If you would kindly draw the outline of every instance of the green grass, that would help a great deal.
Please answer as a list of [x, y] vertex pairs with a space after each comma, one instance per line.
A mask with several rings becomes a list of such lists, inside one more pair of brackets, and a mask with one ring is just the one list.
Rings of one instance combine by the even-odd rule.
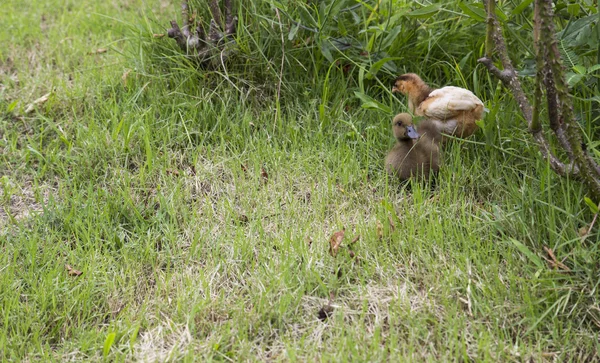
[[[265, 33], [271, 26], [244, 18], [248, 26], [239, 30], [240, 55], [228, 73], [197, 70], [178, 56], [170, 40], [151, 37], [179, 13], [176, 6], [162, 1], [9, 1], [0, 15], [0, 275], [0, 358], [7, 361], [155, 361], [315, 361], [542, 361], [597, 360], [599, 315], [599, 253], [596, 229], [585, 239], [577, 232], [593, 220], [580, 185], [554, 175], [525, 131], [513, 100], [483, 72], [430, 60], [447, 74], [431, 82], [476, 86], [491, 111], [482, 130], [471, 140], [454, 142], [444, 151], [443, 166], [435, 186], [416, 184], [406, 189], [384, 175], [383, 159], [392, 142], [388, 115], [362, 108], [354, 96], [356, 71], [347, 75], [334, 68], [326, 79], [318, 51], [303, 59], [301, 51], [288, 48], [282, 98], [277, 101], [276, 90], [281, 59], [278, 26], [273, 41]], [[329, 236], [345, 227], [345, 247], [357, 235], [353, 259], [346, 248], [335, 258], [329, 255]], [[572, 272], [552, 270], [542, 246], [551, 247]], [[28, 115], [23, 112], [29, 103], [51, 90], [50, 99]], [[405, 100], [384, 96], [379, 98], [396, 112], [402, 110]], [[318, 313], [332, 295], [333, 316], [322, 322]], [[404, 68], [427, 73], [427, 65], [415, 60]], [[65, 263], [84, 273], [78, 277], [68, 275]], [[386, 81], [366, 89], [381, 95]], [[251, 5], [273, 19], [269, 6]], [[297, 60], [307, 60], [303, 71]]]

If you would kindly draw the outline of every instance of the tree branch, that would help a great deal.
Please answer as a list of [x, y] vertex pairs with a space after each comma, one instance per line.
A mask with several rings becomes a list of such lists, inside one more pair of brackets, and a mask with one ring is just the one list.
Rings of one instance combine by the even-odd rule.
[[[489, 11], [494, 9], [493, 0], [483, 0], [487, 13], [487, 24], [486, 45], [491, 44], [490, 39], [493, 39], [495, 53], [499, 55], [503, 70], [501, 70], [495, 66], [489, 54], [477, 61], [481, 63], [509, 89], [517, 102], [522, 113], [528, 125], [528, 129], [537, 143], [542, 154], [549, 162], [553, 170], [562, 175], [572, 175], [578, 173], [578, 168], [566, 165], [562, 162], [554, 155], [539, 123], [539, 115], [533, 116], [533, 109], [522, 88], [516, 72], [509, 57], [505, 41], [494, 11]], [[536, 108], [536, 113], [539, 112]]]

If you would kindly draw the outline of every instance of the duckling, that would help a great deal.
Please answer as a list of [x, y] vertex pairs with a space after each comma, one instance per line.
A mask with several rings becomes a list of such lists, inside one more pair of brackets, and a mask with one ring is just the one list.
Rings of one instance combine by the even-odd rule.
[[442, 137], [435, 123], [428, 119], [421, 121], [417, 132], [412, 123], [412, 117], [406, 113], [402, 113], [395, 116], [392, 122], [392, 127], [394, 135], [398, 142], [389, 152], [385, 159], [386, 170], [391, 174], [398, 175], [402, 180], [406, 180], [413, 176], [420, 178], [427, 178], [431, 172], [436, 173], [439, 169], [439, 143]]
[[466, 89], [452, 86], [449, 86], [438, 89], [433, 89], [426, 84], [419, 76], [413, 73], [408, 73], [398, 77], [395, 82], [393, 87], [392, 92], [399, 92], [408, 96], [408, 100], [409, 110], [417, 116], [425, 116], [433, 120], [440, 132], [455, 136], [464, 138], [472, 135], [478, 128], [475, 121], [483, 119], [484, 106], [482, 101], [470, 91]]

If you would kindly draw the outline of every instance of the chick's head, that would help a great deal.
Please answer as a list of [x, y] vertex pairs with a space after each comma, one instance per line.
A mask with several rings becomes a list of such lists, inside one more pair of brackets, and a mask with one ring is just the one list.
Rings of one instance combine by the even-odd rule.
[[391, 92], [399, 92], [403, 94], [410, 94], [416, 91], [418, 91], [425, 85], [421, 78], [417, 75], [413, 73], [407, 73], [396, 78], [394, 85]]
[[395, 138], [399, 141], [404, 141], [412, 139], [418, 139], [419, 135], [415, 129], [412, 123], [412, 116], [406, 113], [400, 113], [394, 117], [392, 123], [392, 127]]

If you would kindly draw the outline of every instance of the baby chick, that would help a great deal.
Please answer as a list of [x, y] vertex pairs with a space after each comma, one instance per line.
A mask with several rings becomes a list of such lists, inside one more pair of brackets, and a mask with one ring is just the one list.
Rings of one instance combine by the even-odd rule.
[[439, 169], [439, 143], [442, 137], [434, 122], [428, 119], [421, 122], [417, 131], [412, 123], [412, 117], [406, 113], [402, 113], [395, 116], [392, 123], [393, 132], [398, 142], [389, 152], [385, 160], [385, 165], [388, 173], [396, 175], [403, 180], [407, 180], [413, 176], [419, 178], [427, 178], [431, 172], [436, 173]]
[[411, 112], [418, 116], [425, 116], [432, 120], [440, 132], [459, 137], [467, 137], [473, 134], [478, 128], [475, 122], [483, 118], [484, 107], [483, 102], [467, 89], [451, 86], [444, 87], [439, 89], [432, 89], [417, 75], [413, 73], [408, 73], [398, 77], [395, 82], [392, 92], [399, 92], [408, 96], [408, 105]]

